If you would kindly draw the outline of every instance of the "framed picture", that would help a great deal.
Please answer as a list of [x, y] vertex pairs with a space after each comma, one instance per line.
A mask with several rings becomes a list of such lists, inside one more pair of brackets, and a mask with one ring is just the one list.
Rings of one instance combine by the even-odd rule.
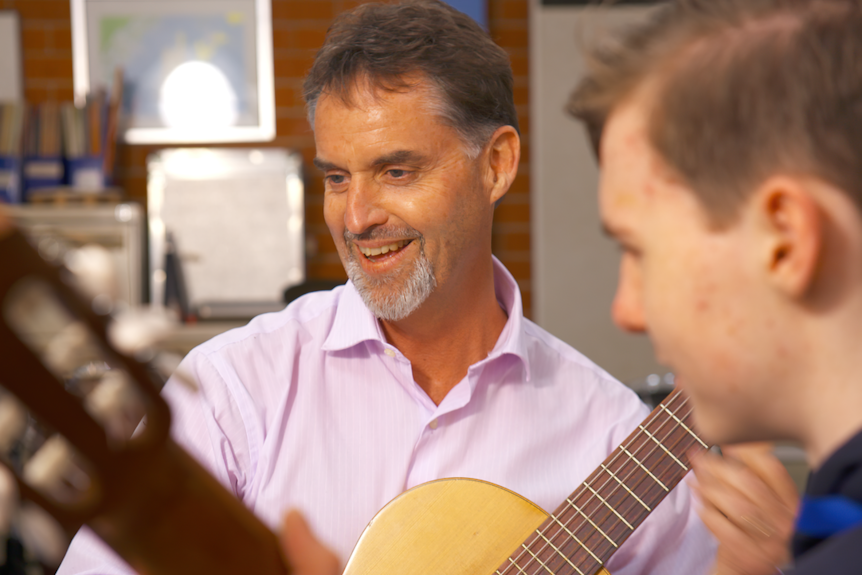
[[[122, 91], [120, 140], [133, 144], [246, 142], [272, 140], [275, 135], [275, 114], [273, 80], [272, 31], [270, 0], [71, 0], [73, 36], [74, 85], [76, 102], [82, 103], [90, 93], [102, 88]], [[123, 80], [120, 87], [113, 86], [119, 71]]]

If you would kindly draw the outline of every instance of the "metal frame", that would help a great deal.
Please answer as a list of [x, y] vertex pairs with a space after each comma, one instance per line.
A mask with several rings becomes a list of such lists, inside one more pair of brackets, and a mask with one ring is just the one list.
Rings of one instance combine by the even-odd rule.
[[[240, 142], [271, 141], [276, 135], [273, 62], [272, 22], [270, 0], [234, 0], [239, 4], [253, 4], [255, 16], [257, 97], [259, 123], [255, 126], [232, 126], [216, 132], [183, 131], [172, 128], [128, 128], [120, 135], [120, 139], [131, 144], [227, 143]], [[87, 6], [93, 4], [114, 4], [119, 6], [133, 4], [146, 5], [157, 11], [160, 4], [166, 3], [149, 0], [71, 0], [74, 93], [76, 103], [81, 106], [90, 90], [90, 55], [88, 49]], [[178, 4], [201, 5], [206, 0], [172, 0], [169, 4], [174, 7]]]

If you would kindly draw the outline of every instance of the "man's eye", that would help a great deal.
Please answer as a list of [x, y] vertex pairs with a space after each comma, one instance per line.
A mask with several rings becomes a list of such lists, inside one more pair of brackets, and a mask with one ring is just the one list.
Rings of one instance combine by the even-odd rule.
[[392, 169], [387, 172], [391, 177], [398, 179], [404, 177], [407, 173], [405, 170], [401, 169]]
[[343, 175], [328, 175], [325, 179], [329, 181], [332, 184], [336, 185], [341, 184], [345, 182], [345, 176]]

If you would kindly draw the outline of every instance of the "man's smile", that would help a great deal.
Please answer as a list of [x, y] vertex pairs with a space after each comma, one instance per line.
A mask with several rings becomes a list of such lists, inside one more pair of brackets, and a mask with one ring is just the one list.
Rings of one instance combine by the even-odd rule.
[[388, 273], [401, 265], [401, 260], [407, 255], [408, 249], [416, 238], [395, 240], [388, 239], [369, 242], [363, 240], [361, 244], [355, 240], [351, 242], [358, 253], [355, 258], [366, 272], [375, 274]]
[[373, 261], [377, 261], [379, 256], [397, 252], [413, 241], [411, 240], [400, 240], [388, 244], [376, 247], [368, 247], [357, 244], [355, 245], [361, 253]]

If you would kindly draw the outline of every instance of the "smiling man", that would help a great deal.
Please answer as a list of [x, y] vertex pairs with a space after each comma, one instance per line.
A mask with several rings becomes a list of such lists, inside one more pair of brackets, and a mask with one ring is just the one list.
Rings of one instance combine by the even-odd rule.
[[[316, 144], [316, 164], [325, 179], [324, 215], [350, 279], [345, 287], [304, 296], [279, 313], [264, 315], [195, 349], [180, 366], [201, 385], [197, 394], [172, 381], [164, 389], [175, 414], [174, 436], [239, 498], [275, 529], [289, 509], [298, 509], [321, 541], [343, 566], [366, 525], [386, 503], [418, 484], [445, 477], [477, 478], [499, 484], [550, 510], [560, 505], [648, 414], [636, 395], [589, 360], [524, 318], [517, 283], [490, 251], [494, 208], [514, 181], [521, 153], [509, 58], [472, 19], [441, 2], [430, 0], [383, 5], [363, 5], [335, 20], [305, 82], [305, 95]], [[616, 575], [706, 573], [716, 545], [695, 512], [689, 487], [682, 483], [619, 549], [607, 566]], [[123, 567], [85, 531], [74, 544], [60, 573], [118, 573]], [[332, 563], [294, 514], [286, 537], [288, 554], [295, 564], [323, 566], [306, 572], [324, 573]], [[471, 543], [461, 550], [440, 549], [440, 553], [470, 554]]]
[[[591, 72], [573, 95], [570, 110], [586, 122], [597, 143], [601, 166], [600, 207], [603, 223], [623, 248], [619, 285], [613, 308], [615, 321], [626, 330], [649, 333], [661, 361], [672, 367], [690, 396], [698, 426], [707, 439], [722, 443], [758, 440], [793, 440], [803, 445], [813, 472], [797, 521], [793, 544], [795, 568], [784, 573], [860, 573], [862, 560], [862, 337], [862, 4], [856, 0], [676, 0], [645, 24], [591, 53]], [[698, 471], [705, 498], [704, 519], [723, 543], [719, 555], [752, 573], [776, 573], [769, 563], [789, 511], [779, 503], [787, 500], [744, 467], [704, 461]]]

